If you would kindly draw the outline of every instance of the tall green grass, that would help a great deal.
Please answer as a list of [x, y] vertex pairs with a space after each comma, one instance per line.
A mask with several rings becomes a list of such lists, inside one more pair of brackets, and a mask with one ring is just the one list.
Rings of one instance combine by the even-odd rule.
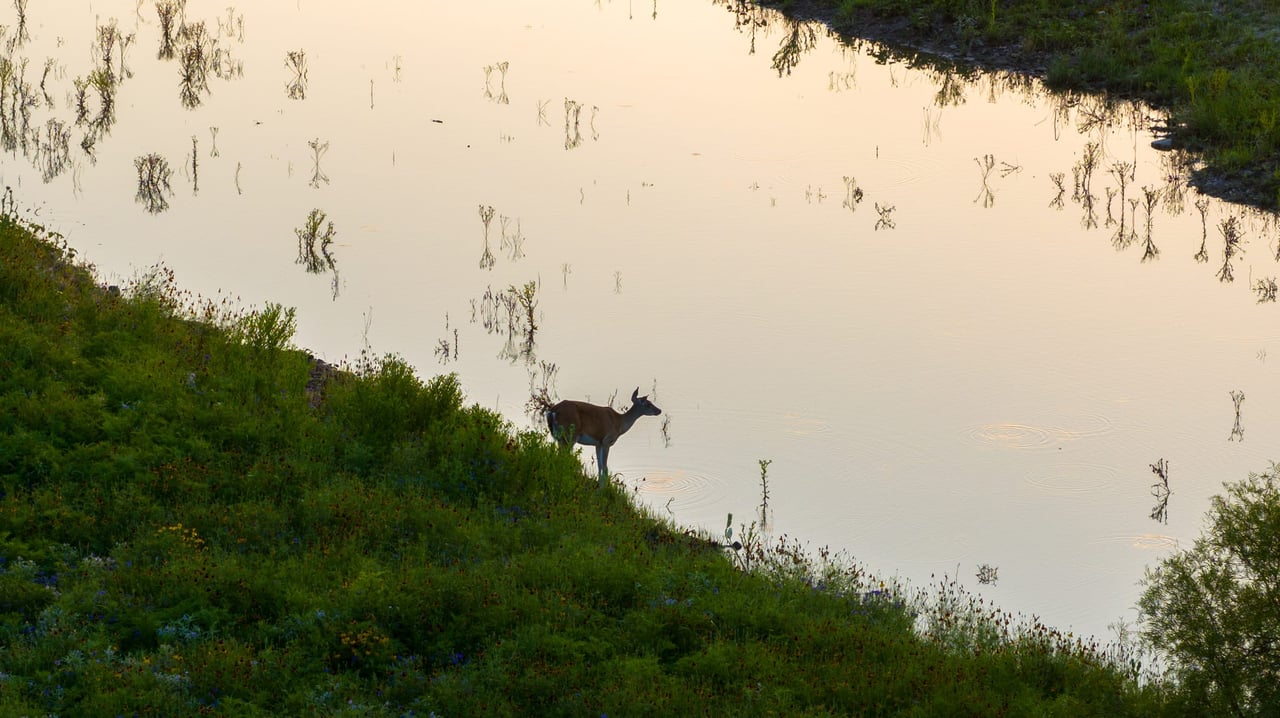
[[185, 294], [164, 269], [147, 273], [120, 292], [106, 290], [56, 237], [17, 220], [10, 209], [0, 221], [0, 714], [7, 715], [681, 715], [973, 715], [1149, 716], [1171, 714], [1177, 703], [1159, 684], [1141, 682], [1129, 657], [993, 611], [951, 583], [921, 594], [876, 580], [851, 561], [748, 535], [737, 553], [645, 515], [617, 485], [598, 490], [575, 456], [479, 407], [466, 406], [456, 377], [421, 378], [400, 358], [364, 355], [340, 373], [325, 372], [291, 344], [293, 312], [274, 305], [251, 311]]

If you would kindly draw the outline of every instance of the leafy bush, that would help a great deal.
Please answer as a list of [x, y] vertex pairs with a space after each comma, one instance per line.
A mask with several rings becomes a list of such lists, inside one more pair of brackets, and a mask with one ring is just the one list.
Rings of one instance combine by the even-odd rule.
[[1280, 558], [1280, 467], [1274, 466], [1241, 482], [1225, 484], [1226, 494], [1213, 497], [1206, 530], [1190, 549], [1179, 551], [1148, 572], [1140, 605], [1146, 642], [1170, 656], [1174, 673], [1192, 704], [1207, 715], [1259, 716], [1276, 714], [1280, 704]]

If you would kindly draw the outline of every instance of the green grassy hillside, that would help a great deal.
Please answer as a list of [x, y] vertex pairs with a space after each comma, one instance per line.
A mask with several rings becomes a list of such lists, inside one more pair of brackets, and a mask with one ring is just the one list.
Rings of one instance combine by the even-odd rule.
[[161, 269], [118, 292], [107, 290], [56, 238], [16, 220], [11, 206], [0, 221], [0, 715], [566, 715], [1147, 716], [1169, 714], [1171, 703], [1161, 688], [1140, 686], [1124, 657], [1043, 627], [1024, 626], [946, 586], [926, 603], [868, 577], [852, 563], [807, 555], [786, 541], [726, 550], [644, 515], [617, 485], [598, 490], [577, 459], [539, 435], [519, 433], [493, 412], [465, 405], [455, 377], [422, 380], [400, 359], [365, 357], [342, 372], [327, 371], [290, 345], [294, 314], [277, 306], [250, 312], [184, 294]]

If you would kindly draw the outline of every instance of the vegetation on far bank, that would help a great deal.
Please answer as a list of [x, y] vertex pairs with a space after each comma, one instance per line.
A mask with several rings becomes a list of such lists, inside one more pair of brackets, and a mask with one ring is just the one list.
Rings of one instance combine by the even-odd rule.
[[1138, 678], [1143, 669], [1123, 647], [1105, 648], [999, 612], [944, 580], [927, 598], [873, 578], [852, 562], [745, 534], [741, 550], [727, 549], [647, 516], [616, 484], [597, 490], [576, 457], [538, 434], [518, 432], [492, 411], [466, 405], [452, 375], [422, 381], [402, 360], [366, 355], [342, 372], [327, 372], [291, 344], [293, 313], [276, 305], [252, 312], [182, 293], [164, 270], [152, 271], [121, 291], [105, 289], [58, 239], [14, 220], [10, 206], [0, 221], [0, 715], [659, 715], [973, 715], [1152, 716], [1185, 714], [1176, 692]]
[[1055, 89], [1103, 91], [1124, 97], [1144, 100], [1170, 112], [1169, 129], [1175, 144], [1202, 156], [1205, 164], [1192, 179], [1207, 193], [1273, 210], [1280, 207], [1280, 25], [1280, 5], [1243, 0], [1147, 0], [1060, 2], [1037, 0], [782, 0], [762, 3], [799, 16], [821, 18], [842, 34], [923, 49], [955, 60], [1039, 74]]

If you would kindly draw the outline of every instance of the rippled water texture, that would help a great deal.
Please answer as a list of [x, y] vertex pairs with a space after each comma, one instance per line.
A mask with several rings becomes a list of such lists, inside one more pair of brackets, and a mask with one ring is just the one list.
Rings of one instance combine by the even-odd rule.
[[[654, 512], [721, 534], [727, 518], [852, 553], [872, 569], [923, 583], [932, 574], [952, 573], [1002, 606], [1096, 635], [1132, 613], [1143, 568], [1197, 536], [1208, 498], [1224, 482], [1266, 467], [1277, 431], [1276, 226], [1272, 218], [1203, 199], [1186, 188], [1179, 157], [1150, 150], [1149, 110], [1052, 94], [1011, 75], [946, 75], [867, 45], [843, 46], [816, 26], [793, 25], [768, 12], [712, 2], [317, 2], [227, 4], [190, 0], [171, 19], [172, 58], [155, 2], [28, 3], [22, 41], [10, 6], [0, 11], [5, 56], [15, 70], [5, 110], [3, 184], [115, 282], [163, 261], [190, 290], [299, 307], [298, 343], [334, 362], [368, 348], [399, 353], [425, 374], [457, 371], [471, 401], [503, 411], [517, 428], [542, 429], [523, 409], [532, 389], [621, 406], [637, 386], [665, 412], [639, 421], [611, 452], [609, 465]], [[1167, 523], [1153, 519], [1153, 463], [1168, 462]], [[997, 584], [977, 586], [980, 565], [998, 568]]]

